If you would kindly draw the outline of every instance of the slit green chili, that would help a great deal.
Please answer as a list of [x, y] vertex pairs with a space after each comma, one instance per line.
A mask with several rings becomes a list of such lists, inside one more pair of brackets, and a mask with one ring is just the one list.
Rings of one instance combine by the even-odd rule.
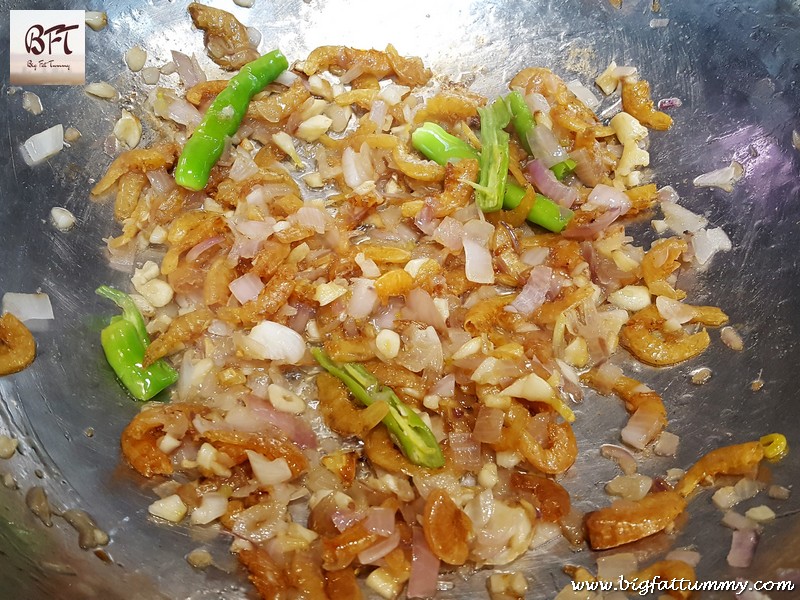
[[247, 111], [248, 106], [253, 96], [273, 81], [288, 68], [288, 61], [279, 50], [275, 50], [247, 64], [233, 77], [210, 105], [201, 122], [185, 145], [174, 172], [176, 183], [185, 188], [196, 191], [202, 190], [207, 183], [211, 170], [222, 154], [228, 139], [236, 133]]
[[[527, 215], [527, 220], [555, 233], [560, 233], [572, 219], [574, 214], [572, 210], [561, 206], [549, 198], [536, 192], [535, 200]], [[503, 205], [504, 210], [513, 210], [520, 204], [526, 193], [526, 189], [513, 182], [508, 182]]]
[[121, 382], [134, 398], [143, 401], [148, 400], [178, 380], [178, 372], [163, 360], [159, 360], [146, 368], [142, 367], [145, 351], [150, 342], [143, 318], [129, 295], [109, 286], [101, 286], [95, 291], [98, 295], [111, 300], [122, 310], [122, 315], [113, 317], [108, 326], [101, 331], [101, 344], [108, 362]]
[[425, 122], [422, 126], [416, 129], [411, 136], [412, 146], [420, 152], [427, 158], [443, 166], [447, 164], [450, 160], [467, 158], [478, 159], [480, 155], [475, 148], [463, 140], [447, 132], [440, 125], [430, 122]]
[[511, 115], [511, 121], [523, 147], [530, 156], [532, 154], [528, 138], [528, 134], [533, 130], [536, 125], [534, 117], [523, 96], [519, 91], [515, 90], [508, 94], [506, 98]]
[[380, 384], [379, 380], [362, 365], [355, 363], [336, 364], [321, 348], [312, 348], [311, 353], [320, 365], [328, 372], [342, 381], [358, 401], [367, 406], [377, 401], [385, 401], [389, 407], [389, 412], [382, 421], [389, 431], [393, 440], [407, 458], [414, 464], [430, 468], [438, 468], [444, 466], [445, 460], [440, 446], [431, 430], [419, 416], [399, 398], [391, 388]]
[[504, 130], [508, 125], [511, 119], [511, 115], [505, 102], [502, 98], [497, 98], [487, 107], [477, 109], [481, 122], [481, 138], [482, 148], [480, 156], [480, 172], [478, 184], [474, 185], [476, 192], [476, 203], [483, 212], [493, 212], [501, 209], [508, 176], [509, 152], [509, 134]]
[[576, 168], [577, 164], [573, 159], [567, 159], [552, 166], [550, 169], [554, 174], [559, 181], [562, 180]]

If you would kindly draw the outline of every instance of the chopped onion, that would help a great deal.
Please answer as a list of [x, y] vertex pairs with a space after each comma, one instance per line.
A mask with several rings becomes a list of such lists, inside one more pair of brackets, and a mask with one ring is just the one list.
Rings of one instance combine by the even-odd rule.
[[597, 559], [597, 578], [607, 581], [617, 581], [630, 575], [638, 570], [638, 561], [636, 557], [633, 553], [622, 552], [608, 556], [604, 556]]
[[436, 592], [440, 562], [430, 549], [425, 538], [422, 528], [415, 525], [412, 529], [412, 565], [406, 594], [408, 598], [428, 598], [434, 596]]
[[[566, 151], [560, 144], [551, 130], [542, 123], [532, 129], [527, 135], [527, 140], [531, 149], [533, 156], [547, 169], [567, 159], [568, 155]], [[540, 188], [545, 195], [549, 194]]]
[[621, 439], [627, 444], [641, 450], [658, 434], [662, 426], [658, 412], [639, 407], [631, 417], [621, 432]]
[[471, 471], [477, 472], [481, 467], [483, 463], [481, 456], [480, 443], [473, 438], [471, 433], [462, 433], [452, 432], [448, 437], [453, 463], [456, 467]]
[[668, 109], [682, 107], [682, 99], [675, 97], [670, 97], [658, 101], [657, 106], [659, 110], [663, 110]]
[[299, 225], [312, 228], [318, 233], [324, 233], [329, 219], [327, 213], [320, 209], [312, 206], [304, 206], [300, 208], [291, 216], [290, 221], [297, 223]]
[[382, 100], [375, 100], [372, 104], [369, 116], [370, 120], [375, 123], [379, 131], [383, 131], [388, 109], [387, 103]]
[[670, 201], [661, 201], [660, 205], [664, 216], [664, 220], [667, 226], [676, 233], [681, 234], [688, 231], [693, 233], [698, 231], [705, 227], [708, 223], [707, 219], [688, 210], [680, 205]]
[[666, 431], [663, 431], [659, 437], [654, 447], [654, 454], [661, 456], [675, 456], [678, 446], [680, 438], [676, 435]]
[[487, 247], [483, 246], [478, 242], [470, 238], [464, 238], [463, 243], [465, 254], [465, 266], [466, 278], [473, 283], [494, 284], [494, 272], [492, 261], [491, 254]]
[[176, 523], [180, 522], [185, 516], [188, 510], [181, 498], [176, 494], [169, 496], [154, 502], [148, 507], [148, 512], [152, 515]]
[[369, 150], [368, 147], [364, 148], [359, 152], [354, 151], [352, 148], [348, 147], [343, 151], [341, 161], [342, 165], [342, 169], [346, 184], [353, 189], [357, 188], [367, 181], [374, 180], [374, 174], [371, 162], [368, 155]]
[[744, 172], [742, 165], [736, 161], [732, 161], [728, 166], [706, 173], [695, 178], [693, 181], [694, 187], [716, 187], [728, 192], [732, 192], [734, 184], [740, 180]]
[[455, 392], [455, 375], [451, 373], [440, 379], [436, 383], [430, 390], [429, 393], [435, 395], [443, 397], [453, 397]]
[[234, 181], [242, 181], [252, 177], [259, 173], [259, 168], [253, 159], [249, 152], [239, 149], [236, 151], [236, 157], [230, 170], [228, 176]]
[[340, 531], [345, 531], [360, 521], [364, 518], [364, 514], [348, 509], [336, 509], [331, 514], [331, 519], [335, 527]]
[[447, 248], [454, 251], [460, 250], [463, 246], [464, 228], [461, 222], [448, 216], [444, 218], [434, 231], [432, 235], [433, 239]]
[[363, 522], [365, 528], [369, 531], [385, 537], [392, 535], [395, 530], [395, 510], [387, 507], [372, 506], [366, 510], [366, 517]]
[[202, 115], [195, 106], [181, 98], [177, 98], [168, 103], [166, 116], [173, 121], [182, 125], [192, 128], [196, 127], [202, 121]]
[[261, 279], [255, 274], [251, 272], [233, 280], [228, 286], [231, 292], [241, 304], [254, 300], [258, 296], [265, 286]]
[[731, 547], [729, 554], [727, 556], [727, 562], [731, 567], [740, 568], [746, 568], [750, 566], [752, 562], [758, 541], [759, 535], [755, 530], [737, 530], [733, 532]]
[[675, 560], [683, 562], [694, 568], [699, 564], [701, 556], [699, 552], [685, 549], [677, 549], [669, 552], [665, 557], [666, 560]]
[[783, 486], [777, 485], [772, 485], [767, 489], [767, 494], [769, 498], [780, 500], [786, 500], [790, 497], [791, 493], [790, 489]]
[[49, 297], [46, 293], [37, 293], [33, 294], [8, 292], [3, 295], [2, 302], [2, 314], [11, 313], [21, 321], [36, 320], [50, 320], [54, 319], [54, 315], [51, 303]]
[[[288, 70], [281, 73], [279, 77], [275, 79], [276, 82], [287, 87], [289, 87], [300, 77], [289, 70]], [[257, 30], [253, 30], [259, 35], [259, 43], [261, 34]], [[250, 33], [250, 28], [248, 28], [248, 33]], [[258, 46], [258, 43], [254, 43], [254, 45]]]
[[478, 442], [491, 444], [497, 442], [500, 438], [504, 421], [505, 415], [503, 410], [486, 406], [481, 406], [478, 413], [472, 433], [472, 438]]
[[177, 187], [173, 177], [168, 174], [165, 169], [157, 169], [159, 170], [148, 171], [146, 174], [151, 187], [156, 193], [162, 196], [167, 196]]
[[549, 115], [550, 110], [550, 106], [548, 101], [541, 93], [532, 92], [525, 95], [525, 101], [532, 113], [542, 112]]
[[358, 560], [363, 564], [373, 564], [388, 554], [397, 547], [400, 541], [400, 532], [398, 529], [388, 537], [376, 543], [364, 550], [358, 553]]
[[21, 148], [21, 152], [25, 163], [29, 166], [34, 166], [40, 164], [56, 154], [63, 148], [64, 142], [64, 134], [63, 125], [58, 124], [28, 138], [23, 144]]
[[599, 99], [594, 95], [592, 91], [583, 84], [578, 79], [574, 79], [566, 84], [568, 89], [582, 102], [591, 110], [594, 111], [601, 103]]
[[718, 251], [729, 251], [732, 247], [731, 241], [722, 228], [716, 228], [708, 230], [700, 230], [693, 235], [691, 241], [695, 259], [700, 266], [705, 265]]
[[520, 313], [527, 317], [539, 308], [544, 302], [550, 289], [552, 276], [552, 269], [545, 266], [535, 266], [531, 271], [527, 282], [514, 301], [505, 308], [506, 311]]
[[406, 303], [400, 314], [400, 318], [421, 323], [435, 327], [437, 330], [442, 331], [446, 328], [445, 320], [437, 308], [432, 298], [428, 292], [420, 288], [415, 288], [407, 294]]
[[215, 246], [224, 240], [224, 236], [215, 236], [200, 242], [191, 248], [186, 255], [186, 260], [189, 262], [194, 262], [207, 250]]
[[41, 100], [38, 95], [28, 91], [24, 91], [22, 102], [23, 109], [34, 115], [40, 115], [43, 111]]
[[350, 286], [351, 296], [348, 304], [347, 311], [348, 315], [354, 318], [359, 319], [369, 316], [375, 309], [378, 303], [378, 297], [373, 280], [362, 278], [356, 278]]
[[248, 349], [251, 355], [257, 358], [268, 360], [278, 360], [297, 365], [306, 353], [306, 345], [302, 336], [286, 326], [270, 321], [263, 321], [252, 329], [246, 340], [254, 343]]
[[187, 89], [201, 82], [206, 81], [206, 76], [197, 63], [196, 59], [178, 51], [172, 50], [171, 52], [173, 61], [176, 65], [176, 69], [183, 84]]
[[355, 257], [355, 262], [361, 269], [364, 276], [370, 278], [376, 278], [380, 276], [381, 272], [377, 265], [373, 260], [368, 258], [362, 253], [358, 253]]
[[624, 447], [612, 444], [603, 444], [600, 448], [600, 452], [602, 456], [615, 460], [625, 475], [631, 475], [637, 472], [637, 464], [633, 455]]
[[735, 329], [730, 326], [725, 326], [721, 331], [721, 340], [731, 349], [737, 351], [742, 351], [744, 348], [744, 343], [741, 337]]
[[727, 510], [725, 513], [721, 522], [725, 526], [735, 530], [750, 530], [757, 529], [758, 525], [754, 521], [743, 515], [732, 510]]
[[193, 525], [205, 525], [224, 515], [227, 511], [228, 505], [228, 500], [221, 492], [208, 492], [202, 496], [200, 505], [192, 511], [190, 519]]
[[[526, 167], [525, 177], [543, 194], [565, 208], [570, 208], [578, 198], [577, 190], [559, 181], [549, 168], [550, 165], [541, 160], [532, 160]], [[540, 126], [534, 130], [545, 129]], [[567, 158], [565, 154], [561, 161]]]
[[288, 481], [292, 478], [292, 472], [285, 458], [281, 457], [274, 460], [270, 460], [258, 453], [249, 450], [245, 450], [247, 456], [255, 477], [262, 486], [271, 486]]
[[688, 322], [696, 316], [696, 309], [692, 306], [684, 304], [676, 300], [663, 296], [658, 296], [655, 303], [659, 313], [666, 321], [673, 321], [679, 324], [683, 324]]
[[627, 500], [636, 501], [640, 500], [645, 497], [651, 488], [653, 481], [650, 477], [640, 474], [634, 474], [632, 475], [624, 475], [616, 477], [605, 486], [606, 492], [612, 495], [621, 497]]
[[546, 247], [535, 247], [523, 252], [520, 257], [521, 261], [527, 265], [535, 267], [544, 263], [550, 255], [550, 248]]

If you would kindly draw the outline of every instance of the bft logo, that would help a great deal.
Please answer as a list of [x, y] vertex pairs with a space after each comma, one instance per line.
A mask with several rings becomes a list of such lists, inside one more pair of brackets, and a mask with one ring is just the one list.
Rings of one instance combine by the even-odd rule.
[[43, 26], [39, 24], [31, 26], [26, 33], [25, 40], [25, 47], [28, 52], [38, 56], [45, 52], [46, 48], [48, 56], [53, 54], [53, 46], [56, 45], [56, 52], [61, 47], [63, 54], [68, 55], [73, 53], [69, 46], [68, 36], [70, 31], [78, 29], [80, 25], [69, 25], [61, 23], [45, 30]]
[[17, 85], [67, 84], [78, 85], [85, 83], [85, 12], [69, 10], [11, 10], [10, 15], [10, 82]]

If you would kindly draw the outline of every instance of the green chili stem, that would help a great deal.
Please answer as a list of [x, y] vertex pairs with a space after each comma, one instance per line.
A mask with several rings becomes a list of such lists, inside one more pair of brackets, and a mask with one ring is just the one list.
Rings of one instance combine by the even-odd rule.
[[336, 363], [321, 348], [312, 348], [311, 353], [320, 365], [327, 371], [342, 381], [359, 401], [366, 406], [378, 401], [385, 401], [389, 407], [389, 412], [382, 421], [389, 431], [394, 441], [412, 463], [429, 468], [438, 468], [444, 466], [444, 457], [433, 433], [417, 414], [401, 400], [391, 388], [381, 385], [378, 379], [362, 365], [354, 363], [347, 363], [341, 366]]
[[279, 76], [288, 66], [288, 61], [279, 50], [275, 50], [247, 64], [232, 78], [207, 109], [202, 121], [185, 145], [175, 169], [175, 181], [181, 186], [196, 191], [202, 190], [208, 181], [210, 172], [224, 151], [227, 140], [236, 133], [246, 112], [252, 97]]
[[567, 159], [552, 166], [550, 169], [554, 174], [559, 181], [562, 180], [576, 168], [577, 164], [573, 159]]

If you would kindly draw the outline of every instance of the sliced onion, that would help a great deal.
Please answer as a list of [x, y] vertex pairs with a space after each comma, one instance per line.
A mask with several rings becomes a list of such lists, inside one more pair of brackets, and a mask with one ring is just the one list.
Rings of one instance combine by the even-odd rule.
[[550, 248], [546, 247], [535, 247], [523, 252], [520, 257], [523, 263], [530, 266], [537, 266], [543, 264], [549, 256], [550, 252]]
[[191, 523], [194, 525], [205, 525], [224, 515], [227, 511], [228, 505], [228, 500], [222, 493], [216, 492], [208, 492], [203, 495], [199, 506], [192, 511], [191, 516]]
[[378, 303], [378, 297], [373, 280], [362, 278], [354, 279], [350, 287], [351, 295], [348, 305], [347, 312], [349, 316], [358, 319], [364, 318], [370, 315], [375, 309]]
[[224, 236], [215, 236], [200, 242], [194, 246], [187, 252], [186, 257], [187, 261], [192, 262], [196, 261], [204, 252], [212, 248], [224, 240]]
[[587, 204], [589, 205], [606, 207], [608, 209], [620, 209], [622, 214], [627, 213], [631, 207], [631, 201], [625, 193], [613, 187], [603, 184], [598, 184], [593, 188], [588, 197]]
[[494, 284], [494, 271], [491, 256], [489, 249], [474, 240], [466, 237], [463, 241], [465, 256], [465, 266], [466, 278], [473, 283]]
[[658, 296], [655, 303], [659, 313], [664, 319], [668, 321], [672, 320], [680, 324], [687, 323], [696, 316], [696, 309], [692, 306], [684, 304], [676, 300], [663, 296]]
[[264, 456], [251, 450], [245, 450], [247, 456], [255, 477], [262, 486], [271, 486], [288, 481], [292, 478], [292, 472], [285, 458], [281, 457], [274, 460], [270, 460]]
[[45, 293], [38, 293], [32, 294], [8, 292], [3, 295], [2, 302], [2, 313], [11, 313], [21, 321], [36, 320], [50, 320], [54, 319], [54, 314], [49, 296]]
[[567, 227], [562, 234], [565, 238], [584, 240], [594, 239], [620, 216], [623, 212], [621, 208], [613, 208], [605, 211], [598, 216], [595, 220], [590, 223], [575, 227]]
[[376, 100], [372, 103], [369, 118], [376, 125], [379, 131], [383, 131], [388, 109], [387, 103], [382, 100]]
[[358, 553], [358, 560], [363, 564], [373, 564], [388, 554], [397, 547], [400, 541], [400, 532], [398, 529], [388, 537], [374, 544], [368, 548]]
[[449, 374], [438, 380], [434, 386], [430, 389], [429, 393], [443, 397], [453, 397], [455, 392], [455, 374]]
[[516, 312], [528, 317], [542, 305], [546, 299], [551, 286], [552, 272], [551, 268], [544, 266], [535, 266], [531, 271], [527, 282], [521, 291], [512, 303], [507, 306], [505, 310], [511, 312]]
[[615, 460], [625, 475], [631, 475], [637, 473], [637, 464], [633, 455], [624, 447], [612, 444], [603, 444], [600, 448], [600, 452], [602, 456]]
[[731, 547], [727, 559], [728, 564], [732, 567], [739, 568], [746, 568], [750, 566], [752, 562], [758, 541], [759, 535], [755, 530], [750, 529], [748, 530], [735, 530], [733, 533]]
[[369, 150], [368, 147], [363, 148], [361, 152], [357, 152], [348, 146], [342, 153], [342, 169], [346, 184], [353, 189], [357, 188], [367, 181], [374, 180], [374, 173], [371, 162], [368, 155]]
[[[533, 155], [547, 169], [569, 158], [566, 150], [562, 147], [553, 133], [549, 128], [541, 124], [532, 129], [527, 135], [527, 139]], [[540, 190], [546, 195], [549, 195], [544, 190]]]
[[420, 211], [414, 219], [414, 223], [421, 231], [427, 235], [433, 235], [439, 225], [439, 221], [434, 219], [434, 211], [430, 204], [426, 202]]
[[600, 101], [589, 88], [588, 88], [577, 79], [575, 79], [566, 84], [568, 89], [582, 102], [591, 110], [593, 111], [600, 105]]
[[675, 456], [677, 451], [680, 438], [676, 435], [666, 431], [663, 431], [659, 437], [654, 447], [655, 454], [661, 456]]
[[478, 413], [472, 433], [472, 438], [478, 442], [491, 444], [497, 442], [500, 438], [504, 421], [505, 415], [504, 411], [498, 408], [481, 406]]
[[425, 538], [422, 528], [415, 525], [412, 529], [412, 560], [411, 571], [406, 594], [408, 598], [428, 598], [434, 596], [437, 590], [437, 585], [440, 562], [430, 549]]
[[638, 409], [630, 418], [621, 432], [621, 438], [623, 442], [637, 449], [641, 450], [645, 448], [649, 442], [653, 440], [660, 431], [662, 427], [659, 414], [655, 412], [642, 407]]
[[252, 357], [267, 360], [278, 360], [293, 364], [298, 364], [306, 353], [306, 345], [302, 336], [286, 326], [270, 321], [263, 321], [252, 329], [247, 339], [254, 344], [248, 348]]
[[241, 304], [254, 300], [258, 296], [265, 286], [259, 276], [253, 273], [248, 273], [230, 282], [228, 287], [232, 293]]
[[58, 124], [32, 136], [25, 141], [21, 148], [23, 159], [28, 166], [34, 166], [42, 163], [59, 152], [63, 148], [64, 142], [64, 132], [63, 125]]
[[718, 251], [729, 251], [733, 247], [730, 239], [721, 227], [708, 230], [700, 230], [693, 235], [691, 242], [695, 260], [701, 265], [705, 265]]
[[549, 101], [540, 93], [533, 92], [525, 95], [525, 101], [532, 113], [542, 112], [549, 115], [550, 109]]
[[479, 471], [483, 463], [481, 455], [480, 443], [473, 439], [472, 434], [468, 433], [454, 433], [448, 435], [450, 450], [452, 454], [453, 463], [456, 467], [471, 471]]
[[[577, 190], [559, 181], [548, 167], [553, 165], [547, 165], [543, 160], [532, 160], [526, 167], [525, 177], [543, 194], [565, 208], [570, 208], [578, 198]], [[537, 126], [535, 130], [542, 128]], [[564, 157], [562, 160], [566, 159], [566, 153]]]
[[378, 507], [374, 506], [367, 509], [366, 513], [366, 517], [363, 522], [365, 528], [369, 531], [385, 537], [392, 535], [395, 531], [395, 510], [387, 507]]
[[695, 178], [693, 181], [694, 187], [717, 187], [727, 192], [732, 192], [733, 186], [742, 176], [744, 172], [742, 165], [736, 161], [732, 161], [728, 166], [706, 173]]
[[263, 241], [273, 233], [275, 224], [273, 219], [269, 218], [265, 221], [253, 220], [240, 220], [236, 222], [234, 226], [237, 231], [252, 240]]

